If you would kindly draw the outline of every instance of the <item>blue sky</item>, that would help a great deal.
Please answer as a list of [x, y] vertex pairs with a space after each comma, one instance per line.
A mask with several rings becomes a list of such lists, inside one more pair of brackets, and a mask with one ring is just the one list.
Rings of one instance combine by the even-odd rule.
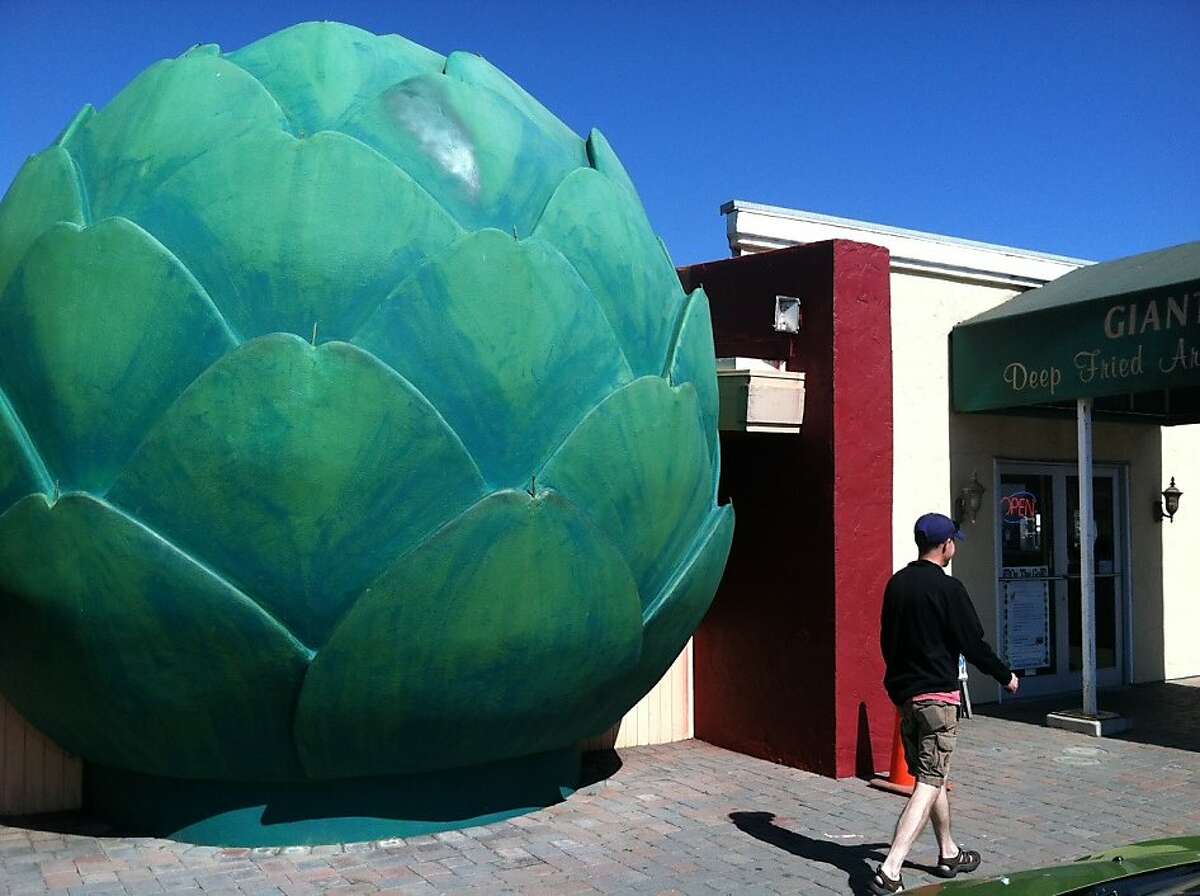
[[728, 256], [719, 205], [736, 198], [1100, 260], [1200, 238], [1200, 2], [823, 3], [633, 2], [287, 2], [55, 2], [0, 0], [0, 185], [6, 188], [25, 157], [45, 147], [85, 101], [102, 106], [144, 67], [197, 43], [216, 42], [229, 51], [297, 21], [334, 18], [380, 33], [396, 32], [445, 54], [457, 48], [480, 53], [509, 74], [582, 135], [594, 124], [604, 131], [630, 170], [655, 225], [680, 264]]

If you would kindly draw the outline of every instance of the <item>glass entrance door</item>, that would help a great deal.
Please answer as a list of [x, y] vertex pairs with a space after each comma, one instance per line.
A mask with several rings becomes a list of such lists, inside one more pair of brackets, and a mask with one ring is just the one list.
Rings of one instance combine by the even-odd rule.
[[[1022, 678], [1021, 696], [1034, 696], [1080, 690], [1082, 650], [1078, 480], [1075, 465], [1008, 463], [1000, 465], [997, 495], [999, 628], [997, 650]], [[1118, 468], [1095, 466], [1093, 472], [1095, 529], [1094, 566], [1096, 589], [1096, 646], [1099, 686], [1112, 686], [1122, 683], [1124, 646], [1123, 619], [1126, 593], [1123, 545], [1124, 525]]]

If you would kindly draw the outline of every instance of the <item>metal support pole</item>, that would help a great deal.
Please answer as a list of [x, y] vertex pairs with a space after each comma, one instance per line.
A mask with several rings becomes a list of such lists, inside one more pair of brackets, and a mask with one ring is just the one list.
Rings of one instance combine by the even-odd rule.
[[1091, 398], [1077, 399], [1080, 567], [1081, 592], [1080, 596], [1082, 647], [1082, 691], [1084, 712], [1093, 715], [1097, 714], [1095, 627], [1094, 537], [1093, 486], [1093, 403]]

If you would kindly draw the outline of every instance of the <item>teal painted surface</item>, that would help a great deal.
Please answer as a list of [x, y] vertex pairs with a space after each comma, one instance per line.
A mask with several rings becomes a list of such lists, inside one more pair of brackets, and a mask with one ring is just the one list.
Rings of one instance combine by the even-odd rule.
[[282, 131], [265, 131], [215, 147], [168, 178], [153, 193], [140, 197], [131, 215], [166, 244], [177, 248], [181, 262], [216, 295], [232, 329], [245, 339], [275, 332], [293, 332], [310, 338], [315, 326], [319, 340], [350, 338], [363, 318], [400, 279], [459, 236], [460, 228], [408, 175], [372, 150], [343, 134], [322, 132], [301, 141]]
[[702, 288], [698, 288], [689, 299], [671, 359], [670, 379], [673, 384], [690, 383], [696, 390], [703, 426], [713, 464], [719, 467], [718, 419], [719, 411], [719, 398], [716, 378], [712, 374], [712, 360], [715, 356], [713, 330], [708, 302]]
[[69, 153], [56, 145], [29, 159], [18, 173], [0, 206], [0, 285], [9, 283], [14, 271], [34, 240], [57, 222], [84, 224], [84, 214], [75, 167]]
[[[595, 295], [623, 345], [635, 375], [663, 375], [678, 316], [686, 299], [674, 268], [665, 257], [637, 199], [619, 183], [591, 168], [577, 168], [558, 186], [534, 232], [560, 249]], [[596, 208], [605, 208], [607, 214], [595, 215]]]
[[567, 749], [468, 768], [422, 775], [342, 779], [326, 782], [225, 784], [148, 776], [89, 764], [84, 777], [87, 803], [129, 831], [157, 835], [203, 845], [258, 847], [343, 843], [412, 836], [495, 822], [554, 804], [570, 796], [579, 780], [580, 756], [574, 749]]
[[65, 494], [53, 505], [40, 493], [25, 497], [0, 516], [0, 581], [5, 582], [0, 621], [5, 646], [0, 663], [9, 699], [23, 698], [22, 714], [66, 749], [83, 746], [89, 760], [155, 774], [220, 778], [289, 778], [301, 775], [291, 738], [291, 704], [308, 667], [309, 651], [251, 599], [113, 506], [88, 494]]
[[312, 134], [334, 127], [347, 111], [371, 101], [388, 88], [412, 77], [440, 72], [445, 62], [444, 57], [397, 35], [378, 36], [348, 25], [331, 25], [327, 23], [305, 23], [284, 30], [229, 54], [228, 58], [255, 77], [279, 104], [287, 117], [291, 129], [298, 134]]
[[587, 723], [582, 726], [588, 730], [601, 730], [611, 720], [618, 718], [647, 691], [647, 682], [656, 682], [665, 674], [704, 618], [712, 599], [712, 583], [720, 578], [730, 549], [734, 526], [734, 514], [731, 506], [725, 506], [709, 517], [691, 554], [643, 612], [643, 632], [642, 647], [636, 666], [626, 672], [597, 702]]
[[[590, 707], [638, 662], [642, 627], [636, 585], [618, 551], [571, 502], [555, 492], [504, 491], [491, 495], [408, 556], [400, 557], [363, 595], [313, 662], [301, 693], [296, 723], [300, 751], [306, 767], [319, 777], [446, 768], [484, 762], [493, 757], [499, 735], [512, 756], [540, 752], [589, 736], [569, 707]], [[389, 756], [380, 743], [402, 745]]]
[[[28, 161], [0, 203], [0, 689], [38, 727], [98, 767], [231, 793], [364, 794], [352, 781], [404, 774], [411, 790], [457, 780], [486, 814], [542, 804], [562, 765], [531, 760], [513, 790], [502, 788], [496, 764], [560, 752], [618, 720], [663, 674], [709, 607], [729, 551], [733, 510], [717, 506], [716, 378], [707, 297], [685, 294], [620, 162], [599, 130], [582, 139], [487, 61], [463, 52], [444, 57], [404, 40], [332, 23], [305, 23], [228, 54], [209, 44], [151, 66], [101, 111], [86, 106], [52, 147]], [[245, 806], [207, 830], [250, 836]], [[417, 815], [372, 821], [371, 832], [431, 821]]]
[[205, 371], [158, 420], [114, 484], [109, 497], [165, 537], [214, 566], [253, 595], [311, 647], [319, 648], [340, 616], [361, 595], [385, 559], [402, 554], [483, 495], [484, 486], [473, 461], [433, 406], [392, 370], [371, 355], [347, 343], [331, 342], [315, 347], [294, 335], [274, 334], [244, 344]]
[[520, 241], [489, 228], [467, 236], [396, 286], [360, 331], [355, 342], [382, 359], [417, 387], [442, 413], [480, 464], [485, 478], [495, 487], [527, 487], [540, 461], [567, 437], [578, 421], [579, 408], [591, 407], [633, 378], [620, 343], [591, 291], [555, 247], [535, 238]]
[[586, 507], [599, 528], [620, 548], [636, 580], [643, 605], [649, 604], [694, 543], [705, 519], [714, 512], [713, 477], [705, 436], [698, 421], [702, 419], [694, 387], [687, 383], [675, 388], [659, 377], [643, 377], [609, 396], [586, 416], [545, 465], [538, 482], [559, 491], [581, 507]]
[[60, 490], [84, 489], [103, 494], [147, 432], [191, 381], [236, 344], [203, 288], [160, 243], [136, 225], [123, 218], [107, 218], [84, 230], [68, 223], [53, 225], [34, 242], [16, 269], [0, 305], [0, 376], [15, 407], [37, 411], [20, 415]]

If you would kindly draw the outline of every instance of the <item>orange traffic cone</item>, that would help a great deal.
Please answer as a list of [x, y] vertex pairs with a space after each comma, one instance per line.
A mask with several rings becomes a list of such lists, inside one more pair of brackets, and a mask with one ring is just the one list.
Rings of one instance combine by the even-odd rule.
[[878, 776], [872, 778], [869, 784], [873, 787], [906, 796], [910, 796], [913, 792], [916, 783], [907, 766], [901, 735], [901, 719], [900, 710], [896, 711], [890, 768], [889, 774], [886, 778]]

